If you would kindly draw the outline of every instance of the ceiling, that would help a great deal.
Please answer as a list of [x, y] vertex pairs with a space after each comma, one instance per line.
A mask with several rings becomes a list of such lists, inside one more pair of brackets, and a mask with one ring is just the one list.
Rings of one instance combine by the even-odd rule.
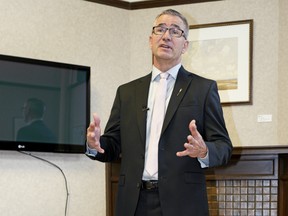
[[142, 9], [149, 8], [178, 5], [187, 4], [199, 3], [217, 1], [222, 1], [220, 0], [85, 0], [92, 2], [111, 6], [125, 9], [130, 10]]
[[143, 2], [152, 1], [150, 0], [121, 0], [123, 1], [132, 3], [135, 2], [139, 2], [139, 1]]

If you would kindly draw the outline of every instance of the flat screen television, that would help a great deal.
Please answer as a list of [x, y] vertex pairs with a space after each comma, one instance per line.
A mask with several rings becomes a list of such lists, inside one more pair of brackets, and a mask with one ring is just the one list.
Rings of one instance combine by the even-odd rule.
[[85, 153], [85, 136], [90, 117], [90, 67], [70, 64], [3, 55], [0, 55], [0, 122], [0, 150], [14, 150], [44, 152], [75, 153]]

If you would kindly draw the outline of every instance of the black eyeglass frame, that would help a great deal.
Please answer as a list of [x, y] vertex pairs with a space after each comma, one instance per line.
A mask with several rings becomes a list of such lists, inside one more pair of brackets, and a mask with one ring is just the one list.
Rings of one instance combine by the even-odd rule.
[[[170, 35], [173, 37], [179, 38], [183, 36], [185, 40], [187, 40], [184, 30], [180, 29], [181, 28], [173, 27], [170, 28], [162, 26], [157, 25], [159, 26], [154, 26], [152, 29], [152, 33], [156, 35], [164, 35], [167, 31], [168, 30]], [[182, 32], [180, 36], [179, 37], [171, 34], [170, 31], [170, 29], [176, 29]], [[165, 29], [165, 31], [161, 34], [159, 34], [155, 33], [155, 29], [154, 31], [155, 28], [159, 28], [159, 27], [163, 29]]]

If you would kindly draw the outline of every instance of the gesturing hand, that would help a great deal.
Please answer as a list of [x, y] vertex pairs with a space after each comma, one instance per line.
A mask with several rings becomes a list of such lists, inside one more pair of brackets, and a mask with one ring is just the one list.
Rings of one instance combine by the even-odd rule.
[[92, 121], [87, 129], [87, 135], [86, 133], [87, 142], [89, 147], [96, 150], [100, 153], [104, 153], [104, 149], [101, 148], [100, 141], [101, 130], [100, 125], [100, 120], [99, 116], [95, 113], [94, 112], [93, 117], [94, 121]]
[[184, 144], [185, 151], [177, 152], [176, 155], [180, 157], [185, 156], [189, 156], [193, 158], [197, 158], [196, 157], [200, 158], [204, 158], [207, 154], [208, 149], [200, 133], [198, 132], [195, 120], [192, 120], [189, 125], [189, 129], [191, 133], [192, 134], [187, 137], [188, 142]]

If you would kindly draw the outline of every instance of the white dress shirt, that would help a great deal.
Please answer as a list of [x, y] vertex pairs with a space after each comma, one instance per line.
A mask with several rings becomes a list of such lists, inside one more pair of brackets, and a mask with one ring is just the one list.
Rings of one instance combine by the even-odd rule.
[[[146, 133], [146, 140], [145, 157], [145, 161], [147, 157], [148, 145], [149, 145], [150, 129], [152, 115], [152, 110], [154, 102], [157, 86], [159, 83], [160, 75], [158, 74], [162, 73], [160, 70], [153, 66], [152, 71], [151, 81], [149, 89], [148, 100], [147, 108], [148, 108], [147, 114]], [[167, 86], [166, 102], [165, 111], [166, 111], [170, 100], [179, 70], [181, 66], [181, 64], [177, 64], [177, 65], [165, 72], [169, 74]], [[197, 158], [200, 163], [202, 168], [208, 167], [209, 165], [209, 161], [208, 152], [206, 158]], [[157, 180], [158, 178], [158, 173], [152, 177], [146, 172], [144, 167], [143, 176], [143, 180]], [[86, 154], [90, 156], [96, 156], [98, 152], [94, 149], [89, 148], [87, 144], [87, 149]], [[187, 136], [189, 135], [188, 133]]]

